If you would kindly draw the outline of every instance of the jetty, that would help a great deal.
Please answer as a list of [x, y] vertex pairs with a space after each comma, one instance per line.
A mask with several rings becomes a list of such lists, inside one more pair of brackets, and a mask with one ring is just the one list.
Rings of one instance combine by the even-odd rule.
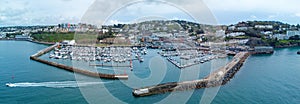
[[180, 69], [186, 68], [189, 67], [200, 64], [200, 62], [196, 62], [190, 63], [183, 65], [182, 65], [178, 62], [175, 60], [171, 58], [167, 58], [168, 61]]
[[116, 64], [114, 65], [100, 64], [90, 64], [89, 66], [103, 67], [131, 67], [131, 65], [120, 65]]
[[100, 78], [111, 79], [128, 79], [128, 75], [124, 74], [117, 75], [115, 74], [106, 74], [95, 72], [90, 71], [77, 68], [76, 68], [69, 66], [53, 62], [52, 62], [38, 58], [41, 56], [49, 52], [59, 45], [58, 43], [56, 44], [55, 44], [40, 51], [39, 51], [35, 54], [29, 57], [31, 58], [29, 59], [39, 62], [52, 66], [62, 69], [66, 70], [67, 71], [78, 73], [84, 75], [92, 77]]
[[191, 81], [177, 82], [173, 82], [167, 83], [151, 86], [135, 89], [133, 89], [132, 94], [137, 97], [148, 96], [157, 94], [170, 92], [177, 91], [182, 91], [196, 89], [207, 88], [219, 86], [223, 85], [230, 81], [239, 70], [242, 66], [244, 62], [248, 57], [250, 54], [247, 52], [240, 52], [234, 56], [232, 61], [227, 64], [219, 69], [215, 71], [206, 77], [202, 79], [198, 80]]

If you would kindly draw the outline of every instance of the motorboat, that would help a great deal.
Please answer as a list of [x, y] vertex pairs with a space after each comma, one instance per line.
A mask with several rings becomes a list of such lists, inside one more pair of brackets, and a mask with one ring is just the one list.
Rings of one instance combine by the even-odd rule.
[[6, 83], [6, 86], [9, 87], [16, 87], [16, 85], [12, 83]]
[[61, 59], [63, 57], [60, 55], [55, 55], [55, 57], [53, 58], [57, 59]]
[[49, 58], [54, 58], [55, 56], [56, 55], [50, 54]]

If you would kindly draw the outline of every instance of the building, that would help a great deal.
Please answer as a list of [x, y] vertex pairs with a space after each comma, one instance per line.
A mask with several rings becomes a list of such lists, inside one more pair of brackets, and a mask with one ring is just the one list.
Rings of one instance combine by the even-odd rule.
[[300, 31], [287, 31], [287, 33], [285, 39], [289, 39], [291, 37], [298, 35], [300, 35]]
[[248, 30], [248, 27], [238, 27], [237, 30], [242, 31]]
[[274, 34], [273, 37], [275, 40], [277, 37], [278, 40], [282, 40], [286, 39], [286, 34]]
[[66, 45], [75, 45], [75, 43], [76, 45], [75, 40], [65, 40], [61, 42], [61, 44]]
[[258, 47], [254, 47], [254, 54], [270, 54], [274, 53], [274, 48], [273, 47], [261, 46], [256, 46]]
[[217, 30], [216, 32], [216, 36], [225, 36], [225, 30]]
[[154, 35], [161, 38], [168, 38], [173, 37], [173, 34], [164, 32], [159, 32], [161, 33], [153, 33], [153, 35]]
[[230, 33], [226, 34], [227, 37], [231, 36], [232, 37], [241, 36], [246, 34], [243, 32], [232, 32], [234, 33]]
[[0, 40], [2, 38], [6, 38], [6, 34], [0, 34]]
[[261, 34], [266, 35], [273, 35], [273, 32], [271, 31], [262, 31]]
[[30, 36], [22, 35], [16, 35], [15, 38], [15, 40], [25, 41], [26, 40], [30, 40], [31, 39]]
[[230, 26], [229, 25], [228, 30], [235, 30], [237, 28], [234, 26]]
[[255, 28], [262, 29], [273, 29], [273, 26], [271, 25], [255, 25]]

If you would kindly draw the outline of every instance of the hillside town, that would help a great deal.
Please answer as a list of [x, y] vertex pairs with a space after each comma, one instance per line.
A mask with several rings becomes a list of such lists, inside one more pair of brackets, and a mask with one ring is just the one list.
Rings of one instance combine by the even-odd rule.
[[[78, 23], [80, 24], [71, 24], [65, 23], [52, 26], [26, 26], [4, 27], [0, 27], [0, 39], [5, 40], [21, 40], [40, 41], [47, 42], [44, 35], [50, 37], [56, 35], [61, 36], [62, 40], [52, 40], [57, 42], [61, 42], [64, 40], [72, 40], [75, 34], [90, 35], [94, 35], [98, 38], [94, 40], [98, 44], [115, 44], [122, 45], [145, 46], [152, 48], [157, 48], [166, 50], [187, 49], [197, 49], [206, 50], [204, 49], [220, 50], [225, 47], [215, 47], [211, 46], [211, 43], [216, 43], [225, 44], [228, 51], [227, 53], [233, 54], [240, 51], [243, 51], [264, 50], [268, 53], [272, 53], [273, 47], [282, 47], [299, 46], [300, 26], [287, 24], [281, 22], [269, 21], [255, 21], [239, 22], [239, 23], [227, 26], [222, 25], [218, 26], [206, 25], [185, 21], [179, 20], [172, 20], [166, 21], [158, 20], [156, 21], [148, 21], [130, 24], [119, 24], [104, 26], [99, 26], [88, 24]], [[64, 34], [71, 34], [68, 38], [64, 39]], [[42, 36], [36, 36], [42, 33]], [[36, 39], [40, 37], [44, 37], [41, 39]], [[79, 40], [77, 43], [80, 44]]]

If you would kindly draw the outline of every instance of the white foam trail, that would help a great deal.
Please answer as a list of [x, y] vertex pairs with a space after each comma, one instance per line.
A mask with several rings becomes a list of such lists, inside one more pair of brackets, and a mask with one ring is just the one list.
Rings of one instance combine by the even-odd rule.
[[88, 82], [72, 81], [65, 81], [61, 82], [49, 82], [33, 83], [28, 82], [18, 83], [7, 83], [6, 85], [10, 84], [11, 85], [6, 87], [41, 87], [56, 88], [73, 88], [87, 86], [101, 84], [110, 83], [112, 82]]

